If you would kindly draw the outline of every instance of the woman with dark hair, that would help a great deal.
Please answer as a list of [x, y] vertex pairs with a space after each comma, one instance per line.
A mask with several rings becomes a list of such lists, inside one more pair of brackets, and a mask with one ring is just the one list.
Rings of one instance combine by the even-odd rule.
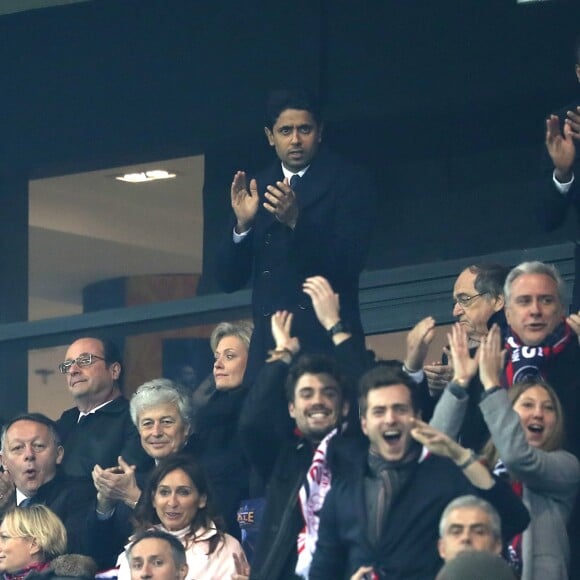
[[94, 578], [97, 566], [89, 557], [78, 555], [65, 555], [67, 544], [67, 532], [61, 520], [46, 506], [39, 504], [26, 507], [15, 507], [6, 513], [0, 527], [0, 570], [3, 580], [29, 580], [36, 579], [57, 580], [61, 578]]
[[[241, 557], [242, 549], [237, 540], [223, 531], [220, 519], [215, 516], [208, 482], [203, 470], [189, 455], [175, 454], [161, 461], [154, 470], [143, 493], [144, 497], [135, 510], [134, 528], [137, 533], [147, 530], [154, 529], [165, 531], [178, 538], [184, 544], [189, 569], [187, 578], [191, 580], [218, 580], [230, 578], [236, 571], [234, 556]], [[118, 557], [119, 579], [128, 580], [131, 576], [125, 552]]]
[[524, 580], [558, 580], [568, 577], [570, 550], [566, 527], [572, 511], [580, 480], [580, 465], [576, 457], [562, 448], [564, 439], [564, 423], [562, 407], [554, 390], [539, 377], [514, 385], [508, 390], [500, 386], [504, 354], [501, 349], [499, 328], [494, 326], [482, 342], [475, 360], [469, 354], [465, 330], [456, 324], [450, 337], [455, 376], [437, 406], [432, 423], [454, 436], [463, 418], [467, 397], [462, 394], [462, 388], [469, 382], [479, 366], [479, 375], [485, 391], [479, 407], [492, 437], [484, 449], [484, 459], [496, 475], [505, 477], [523, 500], [530, 513], [531, 523], [522, 535], [515, 538], [508, 548], [508, 557], [514, 568]]

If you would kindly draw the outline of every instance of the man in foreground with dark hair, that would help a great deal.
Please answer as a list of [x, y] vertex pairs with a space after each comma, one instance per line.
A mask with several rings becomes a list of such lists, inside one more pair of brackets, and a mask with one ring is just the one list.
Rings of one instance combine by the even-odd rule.
[[495, 479], [479, 461], [475, 454], [419, 419], [416, 384], [403, 371], [392, 367], [378, 366], [365, 374], [359, 382], [359, 402], [362, 429], [369, 441], [368, 453], [362, 454], [355, 469], [350, 473], [335, 479], [323, 506], [316, 550], [310, 571], [309, 580], [334, 579], [374, 572], [377, 578], [393, 580], [425, 580], [434, 578], [442, 563], [437, 550], [439, 520], [447, 504], [456, 497], [467, 494], [475, 494], [488, 500], [501, 515], [505, 540], [526, 528], [529, 522], [529, 513], [509, 486]]
[[250, 180], [244, 171], [238, 171], [234, 176], [231, 188], [231, 203], [235, 218], [218, 253], [215, 270], [220, 285], [225, 292], [241, 289], [251, 278], [253, 289], [252, 301], [254, 330], [245, 380], [251, 382], [273, 344], [270, 329], [270, 317], [275, 311], [285, 310], [294, 313], [293, 329], [305, 352], [332, 352], [331, 336], [320, 327], [302, 286], [305, 279], [317, 275], [324, 276], [341, 298], [342, 322], [357, 341], [363, 342], [358, 300], [359, 277], [368, 253], [375, 212], [375, 191], [368, 174], [322, 146], [323, 126], [319, 105], [311, 95], [304, 91], [276, 91], [271, 94], [267, 106], [265, 133], [278, 158], [271, 166]]
[[[350, 469], [352, 456], [361, 444], [356, 437], [346, 437], [345, 423], [350, 407], [354, 405], [354, 380], [347, 378], [343, 368], [348, 367], [351, 375], [357, 377], [366, 363], [366, 352], [357, 348], [349, 333], [342, 331], [333, 336], [336, 357], [344, 366], [328, 355], [306, 354], [291, 364], [301, 346], [296, 337], [291, 337], [292, 313], [280, 312], [273, 315], [272, 328], [276, 343], [276, 348], [246, 398], [240, 418], [240, 435], [244, 449], [252, 465], [267, 485], [266, 502], [251, 571], [252, 580], [288, 580], [307, 576], [316, 541], [319, 511], [335, 476], [342, 471]], [[323, 277], [307, 279], [304, 286], [322, 326], [328, 328], [339, 322], [338, 297]]]
[[142, 448], [138, 432], [130, 417], [128, 401], [121, 394], [122, 365], [120, 352], [113, 342], [87, 336], [74, 341], [67, 350], [64, 362], [59, 365], [59, 370], [67, 378], [67, 385], [76, 406], [65, 411], [57, 422], [57, 426], [65, 452], [63, 464], [63, 471], [71, 477], [84, 478], [92, 481], [92, 472], [95, 465], [105, 468], [117, 466], [119, 455], [130, 465], [135, 465], [138, 471], [146, 470], [154, 463]]

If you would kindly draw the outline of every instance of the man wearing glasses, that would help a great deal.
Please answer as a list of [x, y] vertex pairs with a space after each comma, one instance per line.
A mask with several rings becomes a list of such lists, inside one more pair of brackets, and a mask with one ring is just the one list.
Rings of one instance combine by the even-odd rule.
[[[453, 290], [453, 315], [457, 321], [466, 328], [471, 353], [474, 354], [482, 339], [487, 333], [492, 324], [496, 323], [504, 330], [507, 326], [504, 311], [504, 285], [509, 269], [499, 264], [489, 263], [473, 264], [463, 270], [456, 280]], [[463, 445], [479, 451], [490, 436], [479, 407], [480, 394], [484, 392], [478, 376], [474, 376], [468, 387], [469, 403], [460, 435], [460, 439]], [[452, 367], [444, 354], [442, 362], [423, 366], [432, 396], [438, 396], [452, 378]]]
[[138, 433], [130, 417], [128, 401], [122, 396], [121, 385], [123, 371], [120, 354], [116, 346], [111, 341], [88, 337], [76, 340], [68, 349], [63, 363], [59, 364], [59, 370], [66, 378], [68, 388], [76, 406], [64, 412], [57, 423], [65, 453], [63, 463], [63, 470], [70, 477], [90, 479], [95, 463], [104, 468], [111, 468], [118, 465], [118, 457], [122, 456], [129, 465], [135, 465], [138, 470], [147, 470], [151, 465], [152, 459], [146, 455], [141, 445]]

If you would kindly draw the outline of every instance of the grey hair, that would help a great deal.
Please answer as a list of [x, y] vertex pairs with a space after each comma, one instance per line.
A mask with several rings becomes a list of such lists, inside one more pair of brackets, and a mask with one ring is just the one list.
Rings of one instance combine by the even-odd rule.
[[186, 565], [187, 564], [185, 548], [184, 546], [178, 538], [164, 531], [153, 529], [137, 534], [131, 538], [132, 542], [125, 551], [126, 556], [128, 561], [131, 562], [132, 556], [132, 551], [135, 546], [142, 541], [148, 539], [159, 539], [167, 542], [169, 546], [175, 566], [178, 569]]
[[0, 441], [0, 452], [4, 453], [7, 451], [6, 446], [6, 442], [9, 429], [16, 423], [22, 421], [27, 421], [43, 425], [47, 428], [53, 440], [56, 447], [61, 446], [61, 440], [57, 428], [56, 423], [48, 417], [40, 413], [23, 413], [14, 417], [3, 426]]
[[241, 340], [248, 351], [253, 330], [253, 326], [250, 322], [244, 321], [234, 323], [228, 322], [219, 323], [213, 331], [210, 338], [210, 345], [212, 350], [215, 354], [218, 345], [222, 338], [229, 336], [234, 336]]
[[477, 508], [482, 510], [488, 514], [491, 524], [491, 531], [497, 541], [502, 542], [501, 527], [501, 520], [499, 515], [495, 508], [490, 503], [483, 499], [474, 495], [463, 495], [452, 500], [446, 507], [441, 516], [439, 524], [439, 535], [443, 539], [447, 526], [448, 518], [452, 511], [463, 508]]
[[188, 429], [191, 425], [191, 418], [192, 412], [190, 400], [184, 392], [171, 380], [164, 378], [158, 378], [142, 384], [133, 395], [130, 402], [130, 414], [133, 422], [138, 428], [138, 420], [139, 416], [146, 408], [150, 408], [158, 405], [170, 403], [175, 405], [179, 412], [181, 419]]
[[518, 277], [525, 274], [536, 274], [545, 275], [551, 278], [556, 283], [559, 301], [564, 306], [566, 302], [566, 286], [556, 267], [551, 264], [547, 264], [539, 261], [532, 261], [530, 262], [524, 262], [513, 268], [509, 273], [506, 279], [504, 287], [504, 294], [506, 305], [510, 303], [510, 298], [511, 286]]

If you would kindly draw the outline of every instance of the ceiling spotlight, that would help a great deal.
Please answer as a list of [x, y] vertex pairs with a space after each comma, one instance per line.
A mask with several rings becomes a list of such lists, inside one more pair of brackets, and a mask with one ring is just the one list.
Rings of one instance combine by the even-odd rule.
[[122, 181], [130, 183], [140, 183], [157, 180], [164, 179], [168, 179], [175, 178], [176, 174], [163, 170], [151, 170], [149, 171], [141, 172], [115, 176], [116, 180]]

